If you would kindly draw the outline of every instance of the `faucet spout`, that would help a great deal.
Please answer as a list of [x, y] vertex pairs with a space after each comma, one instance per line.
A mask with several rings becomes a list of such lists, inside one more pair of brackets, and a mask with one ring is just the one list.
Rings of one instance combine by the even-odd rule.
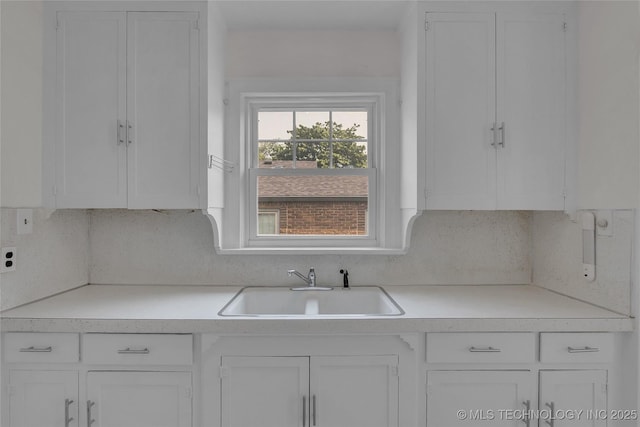
[[316, 286], [316, 275], [315, 270], [312, 266], [309, 271], [308, 275], [305, 276], [296, 270], [287, 270], [288, 276], [295, 275], [304, 281], [307, 286], [303, 288], [292, 288], [292, 290], [331, 290], [334, 288], [328, 287], [320, 287]]
[[301, 279], [309, 286], [315, 286], [315, 273], [313, 269], [314, 268], [312, 268], [309, 274], [311, 275], [312, 271], [313, 273], [313, 279], [310, 277], [306, 277], [296, 270], [288, 270], [287, 272], [289, 277], [293, 276], [291, 275], [295, 275], [297, 276]]

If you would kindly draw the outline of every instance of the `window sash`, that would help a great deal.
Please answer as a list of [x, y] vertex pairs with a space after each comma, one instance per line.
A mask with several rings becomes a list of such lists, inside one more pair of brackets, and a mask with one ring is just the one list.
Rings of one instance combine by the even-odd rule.
[[[277, 169], [251, 168], [249, 172], [250, 192], [248, 223], [249, 234], [248, 239], [248, 245], [254, 247], [283, 246], [283, 244], [294, 246], [336, 246], [340, 247], [357, 246], [375, 246], [377, 242], [377, 221], [375, 213], [375, 208], [378, 202], [377, 197], [377, 170], [373, 168], [349, 169]], [[293, 235], [289, 234], [269, 235], [258, 235], [258, 177], [263, 176], [324, 176], [366, 176], [368, 180], [368, 200], [367, 235]]]

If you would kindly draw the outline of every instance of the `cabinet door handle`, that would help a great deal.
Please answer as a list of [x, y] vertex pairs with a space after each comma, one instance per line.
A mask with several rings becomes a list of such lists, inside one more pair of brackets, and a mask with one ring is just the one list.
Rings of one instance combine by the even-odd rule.
[[124, 131], [125, 131], [125, 127], [122, 121], [121, 120], [117, 120], [117, 145], [119, 145], [125, 142]]
[[530, 410], [531, 404], [530, 400], [526, 400], [521, 403], [523, 404], [525, 408], [525, 412], [522, 421], [525, 423], [526, 427], [530, 427]]
[[302, 426], [305, 427], [306, 427], [306, 420], [307, 416], [306, 411], [306, 396], [303, 396], [302, 401]]
[[492, 139], [491, 146], [495, 148], [497, 148], [497, 123], [494, 122], [491, 128], [490, 128]]
[[498, 146], [505, 147], [505, 122], [502, 122], [500, 128], [499, 126], [498, 130], [500, 133], [500, 137], [501, 137], [497, 144]]
[[69, 408], [72, 403], [74, 403], [74, 400], [70, 399], [65, 399], [65, 427], [69, 427], [72, 420], [73, 422], [74, 418], [69, 416]]
[[579, 347], [574, 347], [569, 346], [567, 349], [568, 353], [580, 353], [599, 352], [599, 348], [595, 347], [591, 347], [587, 346], [578, 348]]
[[316, 426], [316, 395], [313, 395], [312, 398], [312, 420], [313, 426]]
[[92, 418], [92, 408], [95, 404], [95, 402], [90, 401], [92, 400], [87, 400], [87, 427], [91, 427], [92, 425], [95, 421], [96, 420]]
[[132, 144], [133, 142], [133, 124], [129, 121], [127, 121], [127, 140], [128, 144]]
[[53, 350], [52, 346], [44, 347], [40, 347], [31, 346], [31, 347], [25, 348], [21, 348], [20, 347], [19, 352], [35, 353], [49, 353]]
[[549, 425], [550, 427], [554, 427], [554, 418], [555, 406], [554, 402], [550, 402], [552, 403], [545, 403], [546, 406], [549, 407], [550, 413], [549, 419], [544, 421], [546, 422], [545, 423]]
[[492, 347], [491, 346], [485, 347], [476, 347], [472, 346], [470, 347], [469, 347], [468, 351], [474, 353], [496, 353], [501, 352], [501, 349]]
[[138, 349], [132, 349], [128, 347], [127, 348], [118, 350], [117, 353], [120, 354], [150, 354], [150, 350], [148, 348]]

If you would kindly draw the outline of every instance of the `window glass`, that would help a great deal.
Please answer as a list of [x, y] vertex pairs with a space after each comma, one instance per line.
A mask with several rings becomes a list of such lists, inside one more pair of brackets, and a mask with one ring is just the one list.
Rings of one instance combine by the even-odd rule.
[[[332, 236], [367, 236], [370, 210], [370, 160], [368, 155], [369, 135], [369, 113], [364, 107], [360, 109], [311, 109], [271, 110], [264, 108], [257, 111], [257, 136], [255, 140], [257, 147], [257, 170], [255, 178], [257, 201], [257, 236], [271, 235]], [[267, 220], [267, 212], [277, 212], [277, 221], [271, 216]]]

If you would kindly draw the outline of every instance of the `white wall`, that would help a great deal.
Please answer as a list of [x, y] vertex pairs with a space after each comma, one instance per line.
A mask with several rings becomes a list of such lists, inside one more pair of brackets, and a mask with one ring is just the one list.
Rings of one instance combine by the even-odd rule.
[[399, 77], [400, 69], [400, 40], [394, 31], [355, 31], [336, 30], [332, 31], [229, 31], [227, 41], [227, 55], [226, 66], [227, 78], [268, 77], [280, 78], [293, 77], [300, 78], [311, 77]]
[[2, 1], [0, 28], [2, 35], [0, 48], [2, 69], [0, 85], [1, 120], [2, 124], [0, 131], [0, 207], [37, 207], [42, 205], [41, 183], [42, 151], [42, 6], [40, 1]]
[[92, 283], [107, 284], [151, 284], [272, 285], [295, 284], [297, 279], [287, 277], [286, 270], [292, 268], [306, 272], [310, 266], [316, 267], [319, 284], [340, 284], [339, 268], [348, 268], [353, 284], [379, 284], [390, 285], [413, 284], [521, 284], [530, 282], [530, 214], [519, 212], [429, 212], [417, 219], [413, 228], [412, 245], [408, 254], [403, 256], [325, 255], [304, 256], [266, 255], [255, 256], [214, 254], [210, 222], [200, 212], [180, 211], [158, 212], [151, 211], [91, 210], [89, 279]]
[[582, 269], [582, 230], [580, 221], [573, 221], [565, 214], [558, 212], [533, 212], [532, 235], [533, 283], [546, 288], [626, 314], [631, 314], [631, 275], [633, 262], [634, 214], [632, 210], [614, 210], [612, 224], [613, 236], [596, 236], [596, 278], [592, 283], [584, 279]]
[[594, 2], [580, 2], [579, 13], [579, 119], [578, 208], [588, 209], [605, 208], [634, 209], [639, 204], [640, 182], [638, 120], [639, 115], [638, 98], [638, 80], [639, 72], [638, 59], [640, 32], [636, 1], [614, 1]]
[[41, 209], [33, 209], [33, 232], [29, 234], [17, 234], [17, 224], [16, 209], [2, 208], [0, 212], [1, 219], [0, 224], [1, 229], [0, 242], [1, 247], [17, 247], [16, 271], [0, 274], [0, 310], [13, 307], [88, 283], [89, 216], [83, 210], [58, 210], [48, 217], [48, 211]]

